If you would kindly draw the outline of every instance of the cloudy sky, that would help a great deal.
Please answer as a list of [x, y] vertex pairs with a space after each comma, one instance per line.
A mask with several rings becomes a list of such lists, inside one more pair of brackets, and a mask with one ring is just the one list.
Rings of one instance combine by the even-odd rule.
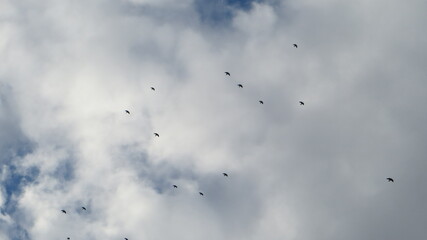
[[[367, 0], [353, 1], [331, 0], [50, 0], [0, 0], [0, 240], [76, 239], [105, 240], [125, 239], [229, 240], [293, 240], [426, 239], [427, 205], [427, 107], [427, 34], [425, 30], [427, 5], [426, 0]], [[387, 183], [386, 177], [394, 177], [395, 183]]]

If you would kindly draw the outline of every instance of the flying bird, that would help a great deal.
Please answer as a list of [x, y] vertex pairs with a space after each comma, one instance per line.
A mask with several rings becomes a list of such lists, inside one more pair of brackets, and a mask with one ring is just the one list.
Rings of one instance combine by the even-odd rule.
[[81, 208], [86, 211], [87, 209], [84, 207]]
[[259, 102], [260, 104], [264, 104], [264, 103], [261, 99]]
[[128, 114], [130, 114], [130, 111], [128, 110], [126, 110], [124, 111]]
[[70, 240], [70, 237], [67, 237], [67, 240]]
[[65, 214], [66, 214], [66, 211], [64, 210], [60, 210]]
[[157, 137], [159, 137], [159, 134], [157, 133], [155, 133], [153, 134]]
[[155, 88], [153, 87], [151, 87], [151, 90], [155, 91]]
[[243, 85], [242, 84], [238, 84], [238, 87], [243, 88]]
[[203, 196], [205, 195], [201, 192], [198, 193], [202, 196]]
[[177, 185], [173, 185], [174, 188], [178, 188], [178, 186]]
[[226, 75], [231, 76], [229, 72], [225, 72]]
[[126, 240], [128, 240], [128, 238], [123, 238]]
[[299, 100], [300, 105], [304, 105], [304, 102], [300, 101]]
[[394, 179], [392, 178], [387, 178], [388, 182], [394, 182]]
[[298, 45], [296, 44], [294, 44], [292, 45], [296, 48], [298, 48]]

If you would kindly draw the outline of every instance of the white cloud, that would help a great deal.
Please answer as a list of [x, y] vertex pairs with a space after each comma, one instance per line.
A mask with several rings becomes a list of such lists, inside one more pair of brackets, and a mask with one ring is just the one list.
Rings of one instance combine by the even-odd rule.
[[[127, 238], [228, 239], [379, 239], [396, 238], [420, 239], [425, 235], [424, 228], [427, 193], [422, 186], [425, 169], [426, 112], [421, 106], [427, 100], [424, 93], [426, 72], [423, 67], [427, 54], [424, 44], [427, 34], [422, 30], [427, 5], [422, 2], [389, 1], [348, 3], [333, 0], [254, 3], [249, 11], [233, 8], [232, 18], [221, 25], [200, 23], [193, 1], [23, 1], [2, 0], [0, 14], [0, 95], [0, 149], [10, 152], [1, 158], [3, 183], [16, 173], [23, 178], [20, 188], [6, 209], [6, 190], [2, 189], [0, 227], [10, 239], [25, 239], [24, 230], [30, 239], [120, 239]], [[392, 176], [397, 180], [394, 184], [387, 184], [384, 178]], [[31, 146], [27, 151], [19, 150], [29, 142]], [[306, 101], [305, 107], [297, 105], [300, 100]], [[221, 172], [229, 172], [229, 178], [222, 177]], [[3, 173], [12, 166], [16, 171]]]

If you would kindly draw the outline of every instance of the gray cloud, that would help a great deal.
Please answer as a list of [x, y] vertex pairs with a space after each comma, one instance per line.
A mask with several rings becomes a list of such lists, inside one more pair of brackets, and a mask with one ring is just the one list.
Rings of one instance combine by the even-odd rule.
[[[5, 1], [0, 11], [0, 84], [0, 146], [1, 150], [0, 239], [9, 239], [121, 239], [125, 238], [230, 239], [422, 239], [425, 235], [427, 193], [423, 185], [425, 172], [426, 112], [422, 106], [427, 100], [424, 92], [427, 73], [423, 66], [427, 55], [425, 44], [427, 36], [422, 27], [427, 7], [423, 1], [366, 1], [351, 3], [330, 0], [278, 1], [254, 2], [247, 6], [232, 2], [222, 5], [200, 1], [139, 0], [108, 2], [95, 0], [82, 2], [40, 1]], [[386, 183], [385, 177], [395, 177], [395, 184]], [[229, 172], [229, 178], [222, 177], [221, 172]], [[305, 106], [298, 106], [300, 99], [306, 102]]]

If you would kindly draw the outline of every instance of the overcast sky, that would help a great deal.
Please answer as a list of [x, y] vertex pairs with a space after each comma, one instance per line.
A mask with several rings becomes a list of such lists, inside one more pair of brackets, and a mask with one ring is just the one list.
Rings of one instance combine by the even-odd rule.
[[[353, 1], [331, 0], [72, 0], [0, 0], [0, 240], [82, 239], [95, 240], [135, 239], [146, 240], [222, 240], [358, 240], [427, 239], [427, 107], [427, 30], [427, 0], [367, 0]], [[388, 183], [386, 177], [394, 177], [395, 183]]]

